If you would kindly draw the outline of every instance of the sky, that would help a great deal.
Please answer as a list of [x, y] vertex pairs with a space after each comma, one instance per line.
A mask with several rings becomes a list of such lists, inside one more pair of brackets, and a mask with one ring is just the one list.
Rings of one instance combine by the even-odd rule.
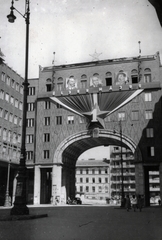
[[[100, 60], [124, 57], [131, 57], [138, 56], [139, 52], [139, 46], [138, 41], [141, 41], [141, 55], [150, 55], [155, 54], [158, 50], [162, 56], [162, 30], [154, 8], [147, 0], [69, 0], [31, 0], [30, 7], [30, 11], [29, 68], [29, 78], [35, 78], [39, 77], [39, 64], [43, 67], [52, 65], [54, 58], [53, 52], [55, 52], [55, 65], [93, 61], [91, 56], [94, 52], [101, 53], [99, 57]], [[15, 23], [9, 23], [6, 16], [10, 13], [11, 0], [0, 0], [0, 47], [5, 56], [5, 62], [24, 78], [25, 72], [25, 20], [21, 15], [14, 11], [15, 16], [17, 17]], [[25, 0], [15, 0], [14, 7], [23, 14], [25, 13]]]
[[[29, 78], [39, 78], [39, 64], [43, 67], [51, 66], [53, 59], [55, 65], [85, 62], [93, 60], [92, 56], [95, 52], [99, 53], [99, 60], [139, 56], [139, 46], [138, 42], [140, 41], [141, 55], [152, 55], [159, 51], [162, 57], [162, 30], [154, 8], [147, 0], [45, 0], [31, 0], [30, 7], [29, 48]], [[6, 16], [10, 13], [11, 0], [0, 0], [0, 47], [5, 56], [5, 62], [24, 78], [25, 72], [25, 44], [26, 28], [25, 19], [15, 11], [14, 12], [16, 19], [15, 23], [9, 23]], [[92, 149], [80, 156], [80, 159], [85, 158], [91, 158], [96, 157], [101, 159], [107, 156], [107, 149], [103, 147], [96, 150]], [[23, 14], [25, 13], [25, 0], [15, 0], [14, 7]]]

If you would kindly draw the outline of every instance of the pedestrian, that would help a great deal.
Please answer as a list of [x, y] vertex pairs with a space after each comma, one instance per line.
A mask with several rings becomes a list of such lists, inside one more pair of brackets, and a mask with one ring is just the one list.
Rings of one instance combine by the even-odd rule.
[[138, 196], [137, 205], [138, 206], [140, 213], [142, 211], [143, 201], [142, 197], [141, 196], [141, 195]]
[[133, 195], [131, 203], [132, 203], [132, 206], [135, 213], [137, 206], [137, 199], [135, 195]]
[[125, 203], [126, 202], [125, 206], [126, 206], [127, 211], [129, 211], [131, 208], [131, 202], [128, 194], [126, 197]]

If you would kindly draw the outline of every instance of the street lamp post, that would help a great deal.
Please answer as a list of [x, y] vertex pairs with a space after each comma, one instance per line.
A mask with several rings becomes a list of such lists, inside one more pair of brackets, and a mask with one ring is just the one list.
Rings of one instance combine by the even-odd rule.
[[121, 147], [121, 207], [124, 207], [125, 203], [124, 202], [124, 191], [123, 176], [123, 159], [122, 144], [122, 124], [120, 119], [120, 133]]
[[[121, 150], [120, 155], [121, 153], [120, 163], [121, 161], [121, 207], [124, 207], [125, 204], [124, 199], [124, 190], [123, 175], [123, 155], [122, 146], [123, 140], [122, 136], [123, 138], [122, 133], [122, 124], [120, 119], [119, 125], [120, 131], [119, 130], [120, 136], [120, 140], [121, 146], [120, 144], [121, 149], [119, 150]], [[115, 129], [114, 132], [115, 133], [116, 133]]]
[[23, 93], [23, 109], [22, 128], [21, 149], [20, 161], [18, 169], [18, 173], [16, 191], [14, 205], [12, 209], [11, 210], [11, 215], [27, 215], [29, 214], [29, 210], [27, 206], [26, 205], [26, 149], [25, 145], [26, 137], [26, 120], [27, 108], [27, 104], [28, 84], [29, 86], [28, 79], [28, 62], [29, 42], [29, 33], [30, 13], [30, 2], [29, 0], [25, 0], [25, 13], [23, 16], [14, 6], [14, 0], [12, 0], [11, 3], [11, 11], [9, 15], [7, 15], [8, 20], [10, 23], [14, 23], [16, 16], [14, 16], [14, 10], [18, 12], [25, 19], [26, 25], [26, 38], [25, 59], [25, 78], [23, 84], [24, 88]]
[[4, 207], [10, 207], [11, 205], [11, 203], [9, 193], [9, 186], [10, 172], [11, 159], [9, 159], [8, 165], [7, 180], [6, 192], [5, 196], [5, 200]]

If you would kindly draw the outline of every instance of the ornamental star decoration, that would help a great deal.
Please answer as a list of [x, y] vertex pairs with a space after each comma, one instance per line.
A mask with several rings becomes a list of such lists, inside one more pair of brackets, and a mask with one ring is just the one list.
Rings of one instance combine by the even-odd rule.
[[95, 49], [95, 51], [94, 54], [88, 54], [92, 57], [92, 61], [98, 61], [99, 60], [99, 56], [103, 53], [97, 53]]

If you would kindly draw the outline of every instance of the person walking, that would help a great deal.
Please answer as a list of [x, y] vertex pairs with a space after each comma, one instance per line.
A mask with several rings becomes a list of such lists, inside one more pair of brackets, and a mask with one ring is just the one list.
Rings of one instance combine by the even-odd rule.
[[131, 202], [128, 194], [126, 197], [126, 208], [128, 212], [129, 212], [129, 211], [131, 208]]
[[138, 196], [137, 205], [138, 206], [140, 213], [142, 211], [143, 201], [142, 197], [141, 196], [141, 195]]
[[131, 201], [134, 212], [136, 211], [137, 205], [137, 199], [135, 195], [133, 195], [132, 199], [132, 203]]

